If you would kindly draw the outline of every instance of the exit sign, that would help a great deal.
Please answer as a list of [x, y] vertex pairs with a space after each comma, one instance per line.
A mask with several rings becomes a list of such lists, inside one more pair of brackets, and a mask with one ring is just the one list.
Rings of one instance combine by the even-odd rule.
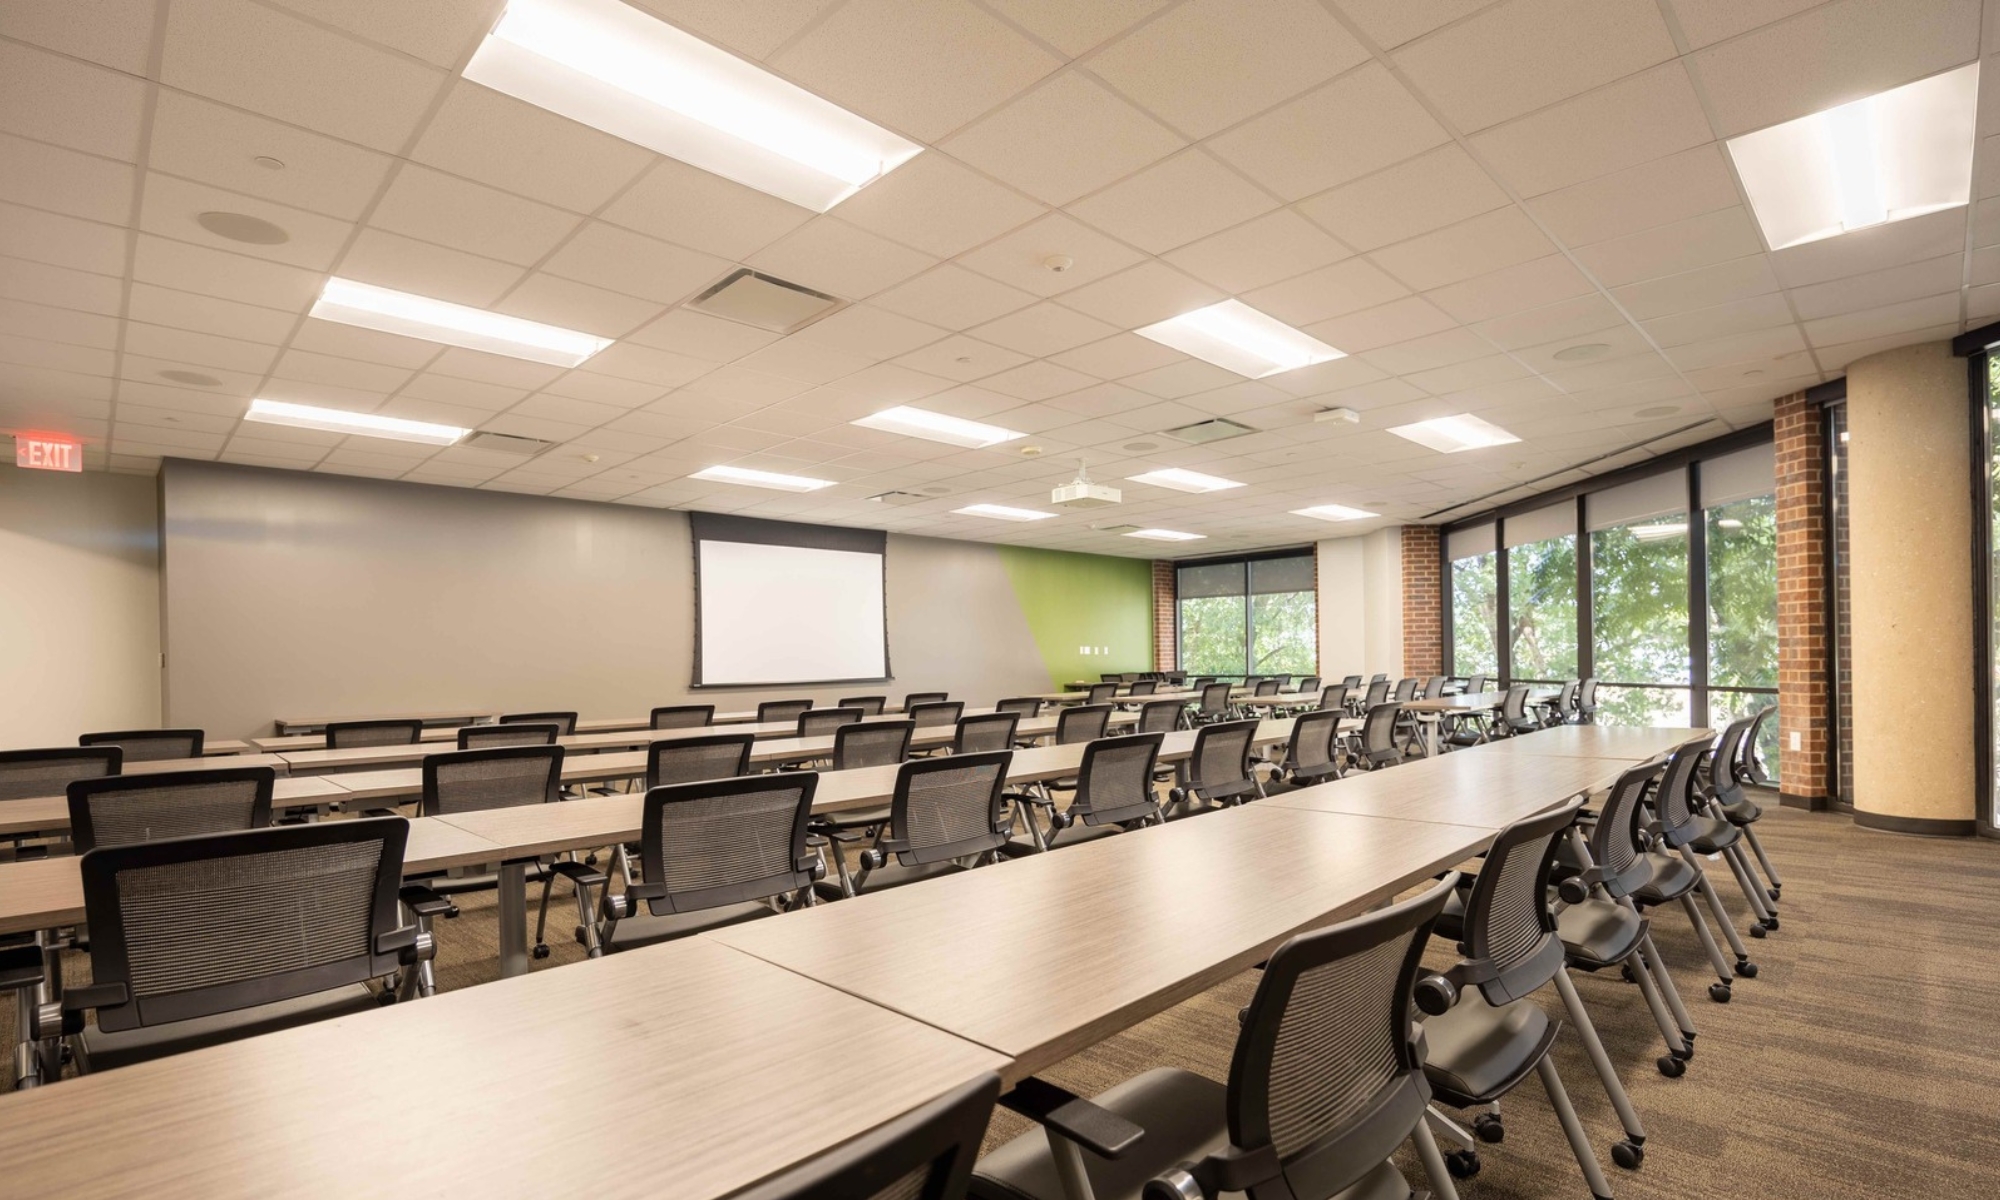
[[67, 439], [19, 435], [15, 437], [16, 466], [21, 468], [75, 472], [82, 472], [82, 448], [79, 442]]

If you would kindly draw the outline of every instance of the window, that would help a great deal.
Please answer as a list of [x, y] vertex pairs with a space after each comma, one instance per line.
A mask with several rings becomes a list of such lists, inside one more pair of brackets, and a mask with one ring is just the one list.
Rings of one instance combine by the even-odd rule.
[[1593, 494], [1586, 499], [1592, 560], [1592, 626], [1594, 674], [1600, 679], [1600, 719], [1617, 724], [1691, 724], [1692, 670], [1689, 630], [1689, 532], [1684, 471], [1649, 478]]
[[[1991, 765], [2000, 761], [2000, 673], [1993, 664], [2000, 663], [2000, 370], [1996, 370], [1996, 356], [1990, 349], [1985, 357], [1985, 411], [1981, 415], [1981, 427], [1985, 430], [1984, 469], [1979, 475], [1985, 487], [1976, 521], [1984, 536], [1987, 562], [1985, 571], [1986, 629], [1986, 657], [1984, 685], [1987, 697], [1987, 732], [1990, 739], [1986, 773], [1990, 781], [2000, 775]], [[2000, 801], [1991, 789], [1982, 804], [1983, 819], [1989, 829], [2000, 824]], [[1844, 428], [1841, 450], [1843, 464], [1845, 459]]]
[[1310, 553], [1179, 566], [1177, 574], [1180, 669], [1192, 674], [1239, 677], [1249, 675], [1310, 674], [1317, 670], [1316, 559]]
[[1566, 502], [1504, 521], [1507, 547], [1508, 627], [1511, 675], [1516, 681], [1558, 682], [1579, 676], [1578, 643], [1576, 504]]
[[1487, 525], [1451, 532], [1447, 537], [1447, 551], [1450, 556], [1452, 674], [1459, 676], [1498, 675], [1498, 563], [1494, 526]]
[[[1707, 658], [1710, 720], [1720, 727], [1737, 718], [1749, 716], [1776, 702], [1778, 649], [1776, 531], [1773, 450], [1766, 445], [1702, 463], [1699, 478], [1704, 511]], [[1777, 721], [1765, 721], [1757, 749], [1768, 770], [1781, 774]]]

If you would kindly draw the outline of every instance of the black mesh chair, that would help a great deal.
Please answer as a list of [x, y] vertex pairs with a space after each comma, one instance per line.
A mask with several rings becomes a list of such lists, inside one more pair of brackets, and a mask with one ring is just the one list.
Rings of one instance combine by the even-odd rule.
[[1036, 697], [1003, 698], [996, 704], [995, 711], [1001, 713], [1013, 713], [1024, 719], [1031, 719], [1040, 715], [1044, 702]]
[[831, 736], [842, 726], [862, 721], [865, 713], [859, 708], [847, 707], [810, 709], [798, 716], [795, 733], [797, 737], [806, 738]]
[[0, 800], [19, 799], [61, 795], [74, 780], [120, 775], [124, 751], [116, 745], [94, 747], [59, 747], [0, 751]]
[[1358, 674], [1351, 674], [1343, 677], [1340, 685], [1351, 690], [1363, 686], [1363, 677]]
[[946, 702], [949, 698], [948, 693], [944, 692], [913, 692], [906, 695], [903, 704], [903, 709], [906, 715], [916, 706]]
[[1362, 712], [1371, 711], [1380, 705], [1388, 702], [1390, 686], [1384, 677], [1378, 675], [1369, 684], [1359, 706]]
[[1087, 690], [1086, 704], [1095, 706], [1109, 704], [1116, 698], [1120, 686], [1117, 682], [1113, 681], [1091, 685]]
[[1598, 708], [1596, 696], [1599, 681], [1593, 677], [1581, 680], [1577, 701], [1577, 716], [1580, 724], [1593, 724]]
[[904, 763], [898, 773], [887, 822], [876, 829], [872, 845], [859, 855], [859, 869], [850, 874], [840, 847], [855, 834], [843, 831], [833, 842], [839, 877], [838, 885], [820, 884], [820, 889], [850, 895], [878, 891], [969, 869], [996, 859], [1012, 833], [1005, 816], [1004, 782], [1013, 751], [916, 759]]
[[1192, 717], [1195, 724], [1210, 724], [1231, 719], [1233, 715], [1232, 693], [1233, 686], [1225, 681], [1209, 683], [1199, 688], [1200, 698]]
[[914, 720], [902, 719], [851, 723], [838, 727], [834, 735], [832, 770], [842, 770], [891, 765], [904, 761], [910, 754], [910, 743], [916, 727]]
[[460, 751], [517, 745], [554, 745], [560, 734], [561, 726], [553, 722], [523, 722], [515, 723], [459, 726], [456, 736], [457, 747]]
[[837, 702], [839, 707], [860, 709], [866, 716], [881, 716], [887, 704], [887, 697], [882, 695], [871, 695], [842, 698]]
[[905, 716], [915, 723], [915, 727], [920, 730], [955, 726], [963, 714], [963, 702], [938, 700], [923, 702], [905, 708]]
[[[1465, 902], [1457, 965], [1418, 992], [1418, 1002], [1430, 1016], [1421, 1024], [1428, 1051], [1424, 1068], [1438, 1103], [1458, 1110], [1495, 1104], [1533, 1073], [1538, 1073], [1593, 1196], [1609, 1197], [1612, 1193], [1558, 1075], [1551, 1052], [1562, 1027], [1532, 997], [1552, 980], [1594, 1059], [1603, 1052], [1565, 969], [1565, 954], [1547, 898], [1555, 842], [1574, 821], [1582, 801], [1574, 800], [1546, 814], [1513, 824], [1497, 834]], [[1636, 1168], [1643, 1157], [1643, 1132], [1613, 1073], [1606, 1082], [1629, 1137], [1614, 1146], [1613, 1159], [1625, 1168]], [[1477, 1171], [1479, 1137], [1437, 1113], [1443, 1131], [1466, 1148], [1447, 1157], [1448, 1168], [1462, 1178]], [[1491, 1127], [1498, 1113], [1485, 1113], [1480, 1124]]]
[[1301, 693], [1309, 694], [1321, 691], [1322, 681], [1319, 675], [1310, 675], [1302, 678], [1298, 683], [1295, 690]]
[[1487, 675], [1473, 675], [1468, 678], [1466, 686], [1464, 690], [1466, 694], [1477, 694], [1482, 693], [1487, 689], [1488, 679]]
[[1258, 682], [1255, 686], [1253, 694], [1258, 697], [1269, 697], [1278, 695], [1281, 690], [1281, 681], [1274, 678], [1266, 678]]
[[[1776, 708], [1768, 705], [1752, 715], [1732, 722], [1726, 727], [1710, 763], [1708, 786], [1704, 794], [1704, 811], [1727, 821], [1738, 829], [1770, 884], [1763, 890], [1771, 922], [1766, 928], [1777, 928], [1776, 904], [1780, 901], [1782, 880], [1753, 828], [1763, 814], [1763, 808], [1749, 798], [1743, 787], [1758, 784], [1755, 745], [1758, 731]], [[1755, 885], [1756, 876], [1747, 859], [1738, 852], [1744, 875]]]
[[1436, 699], [1444, 696], [1448, 677], [1441, 675], [1435, 675], [1426, 678], [1422, 686], [1422, 697], [1426, 699]]
[[1573, 719], [1579, 682], [1571, 680], [1561, 684], [1557, 695], [1538, 702], [1534, 706], [1538, 711], [1539, 724], [1546, 729], [1569, 723]]
[[1373, 770], [1398, 765], [1404, 761], [1404, 750], [1396, 735], [1402, 706], [1392, 703], [1382, 703], [1369, 708], [1364, 716], [1362, 729], [1351, 753], [1351, 764]]
[[[1680, 745], [1668, 754], [1666, 767], [1651, 795], [1655, 818], [1643, 831], [1645, 838], [1640, 848], [1649, 866], [1649, 880], [1632, 895], [1642, 910], [1676, 903], [1688, 919], [1718, 978], [1708, 989], [1712, 1001], [1725, 1004], [1731, 999], [1733, 980], [1738, 973], [1754, 979], [1757, 971], [1706, 876], [1701, 860], [1665, 836], [1670, 826], [1682, 837], [1691, 808], [1688, 793], [1697, 786], [1698, 767], [1710, 747], [1706, 735]], [[1718, 919], [1737, 960], [1733, 967], [1718, 945], [1702, 910], [1694, 901], [1697, 894], [1703, 897]]]
[[[1776, 717], [1777, 705], [1766, 705], [1755, 714], [1745, 747], [1742, 764], [1743, 770], [1742, 783], [1765, 788], [1777, 788], [1777, 780], [1770, 776], [1758, 748], [1762, 743], [1763, 732], [1768, 723]], [[1782, 888], [1775, 874], [1770, 874], [1774, 889]]]
[[1264, 785], [1266, 793], [1274, 789], [1287, 790], [1316, 785], [1340, 778], [1343, 773], [1338, 737], [1338, 723], [1345, 714], [1337, 710], [1317, 709], [1293, 718], [1294, 723], [1284, 758], [1273, 765], [1275, 777]]
[[1136, 732], [1165, 734], [1178, 730], [1181, 726], [1185, 710], [1184, 704], [1177, 700], [1158, 700], [1148, 702], [1140, 708], [1138, 718], [1134, 728]]
[[270, 825], [276, 771], [267, 767], [242, 767], [105, 777], [72, 781], [66, 789], [71, 841], [79, 855], [101, 846], [122, 845], [196, 835], [263, 828]]
[[997, 711], [989, 714], [977, 714], [963, 717], [957, 722], [955, 738], [950, 748], [951, 754], [985, 753], [1013, 749], [1020, 716], [1011, 712]]
[[[36, 1023], [31, 1039], [68, 1038], [80, 1072], [111, 1069], [374, 1008], [385, 999], [367, 986], [372, 980], [396, 978], [395, 999], [430, 994], [419, 968], [433, 957], [430, 937], [402, 919], [397, 900], [409, 823], [397, 818], [275, 827], [100, 847], [80, 858], [82, 887], [91, 939], [91, 982], [64, 990], [59, 1029]], [[425, 889], [408, 888], [404, 898], [420, 902]], [[84, 1013], [95, 1012], [95, 1025], [84, 1025]]]
[[1413, 677], [1399, 679], [1393, 690], [1391, 698], [1398, 703], [1403, 703], [1417, 698], [1417, 692], [1421, 681]]
[[325, 727], [325, 744], [327, 749], [345, 749], [386, 746], [414, 745], [420, 743], [424, 722], [414, 719], [385, 719], [330, 722]]
[[795, 722], [799, 716], [813, 707], [813, 702], [808, 699], [788, 699], [768, 701], [760, 703], [756, 711], [756, 719], [758, 723], [788, 723]]
[[1085, 1101], [1036, 1077], [1022, 1082], [1003, 1104], [1044, 1123], [984, 1156], [975, 1169], [971, 1195], [988, 1200], [1068, 1200], [1063, 1175], [1081, 1175], [1100, 1199], [1190, 1200], [1245, 1195], [1260, 1200], [1414, 1200], [1414, 1193], [1390, 1158], [1408, 1139], [1437, 1197], [1457, 1200], [1451, 1176], [1424, 1118], [1431, 1091], [1411, 1004], [1430, 927], [1456, 880], [1449, 879], [1404, 903], [1289, 940], [1267, 961], [1250, 1004], [1238, 1014], [1240, 1027], [1226, 1085], [1178, 1068], [1157, 1068]]
[[808, 843], [808, 824], [819, 777], [810, 771], [750, 776], [653, 788], [646, 793], [639, 850], [640, 870], [635, 877], [628, 856], [620, 859], [624, 893], [604, 895], [598, 938], [608, 952], [621, 952], [769, 916], [813, 902], [812, 885], [825, 869]]
[[1174, 820], [1261, 797], [1262, 790], [1251, 769], [1251, 754], [1259, 722], [1251, 719], [1204, 726], [1198, 731], [1191, 754], [1183, 764], [1178, 785], [1169, 793], [1168, 816]]
[[[1153, 787], [1162, 733], [1144, 733], [1091, 741], [1085, 748], [1074, 784], [1074, 795], [1066, 809], [1058, 809], [1046, 793], [1013, 792], [1008, 795], [1018, 806], [1030, 836], [1027, 841], [1017, 837], [1007, 843], [1006, 852], [1010, 858], [1090, 841], [1163, 820]], [[1033, 818], [1033, 808], [1043, 808], [1049, 829], [1045, 836]]]
[[737, 1195], [736, 1200], [963, 1200], [976, 1155], [1001, 1086], [998, 1077], [989, 1074], [812, 1160]]
[[1528, 685], [1516, 683], [1507, 688], [1496, 720], [1490, 730], [1490, 736], [1514, 736], [1535, 731], [1541, 728], [1540, 722], [1527, 711], [1529, 692]]
[[1680, 854], [1692, 866], [1703, 872], [1699, 886], [1738, 958], [1736, 973], [1754, 977], [1755, 970], [1744, 970], [1747, 953], [1720, 898], [1701, 865], [1702, 857], [1715, 856], [1729, 867], [1752, 912], [1751, 936], [1763, 938], [1768, 930], [1778, 928], [1775, 913], [1767, 907], [1763, 891], [1753, 883], [1743, 857], [1741, 830], [1722, 817], [1703, 814], [1698, 770], [1713, 749], [1706, 746], [1694, 758], [1696, 769], [1676, 772], [1673, 758], [1655, 797], [1660, 839], [1666, 849]]
[[1091, 704], [1068, 707], [1059, 714], [1055, 734], [1055, 744], [1061, 745], [1088, 742], [1106, 736], [1110, 718], [1114, 710], [1111, 704]]
[[1135, 698], [1151, 696], [1158, 690], [1158, 680], [1143, 680], [1132, 683], [1127, 692], [1127, 696]]
[[755, 738], [751, 733], [720, 733], [696, 737], [656, 741], [649, 744], [645, 782], [648, 790], [660, 787], [742, 776], [749, 773], [751, 752]]
[[1348, 702], [1351, 686], [1344, 683], [1328, 686], [1321, 690], [1321, 696], [1318, 707], [1322, 710], [1340, 712], [1344, 714], [1348, 711]]
[[554, 723], [558, 728], [558, 736], [567, 737], [574, 735], [578, 717], [577, 712], [537, 712], [529, 713], [504, 714], [498, 717], [498, 724], [537, 723]]
[[128, 763], [203, 757], [204, 731], [200, 729], [158, 729], [84, 734], [79, 739], [80, 747], [117, 746], [123, 751], [123, 762]]
[[1184, 682], [1187, 690], [1199, 692], [1217, 681], [1214, 677], [1201, 676], [1195, 678], [1190, 682]]
[[678, 705], [655, 707], [650, 714], [650, 728], [656, 730], [709, 727], [713, 722], [714, 705]]

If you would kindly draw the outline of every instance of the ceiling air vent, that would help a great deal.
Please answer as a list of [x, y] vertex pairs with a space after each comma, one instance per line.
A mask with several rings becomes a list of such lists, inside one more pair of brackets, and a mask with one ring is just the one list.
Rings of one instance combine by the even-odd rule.
[[734, 271], [686, 305], [705, 314], [782, 334], [792, 333], [835, 311], [845, 303], [839, 298], [747, 269]]
[[1164, 435], [1185, 443], [1199, 445], [1250, 434], [1257, 431], [1251, 427], [1223, 418], [1217, 418], [1164, 431]]
[[556, 444], [552, 441], [487, 431], [477, 432], [457, 443], [459, 446], [531, 457]]

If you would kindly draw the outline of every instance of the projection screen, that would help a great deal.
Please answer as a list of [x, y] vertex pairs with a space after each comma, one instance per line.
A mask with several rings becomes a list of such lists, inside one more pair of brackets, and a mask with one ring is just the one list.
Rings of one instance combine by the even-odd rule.
[[693, 686], [701, 687], [843, 683], [886, 680], [889, 676], [885, 591], [885, 533], [696, 513], [690, 514], [695, 557], [696, 633]]

